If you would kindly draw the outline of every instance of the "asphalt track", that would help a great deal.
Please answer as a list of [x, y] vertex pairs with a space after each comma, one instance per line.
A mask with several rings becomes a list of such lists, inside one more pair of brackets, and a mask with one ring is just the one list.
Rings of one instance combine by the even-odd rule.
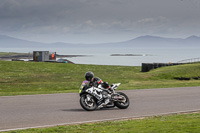
[[37, 95], [15, 96], [0, 96], [0, 131], [14, 130], [21, 129], [33, 128], [42, 127], [49, 127], [59, 125], [75, 124], [79, 123], [94, 122], [100, 121], [121, 119], [142, 117], [167, 114], [200, 111], [200, 87], [185, 87], [183, 88], [174, 88], [152, 89], [136, 90], [132, 90], [122, 91], [127, 94], [130, 99], [130, 105], [128, 109], [122, 110], [117, 108], [103, 109], [98, 110], [90, 112], [86, 111], [82, 109], [79, 103], [79, 97], [78, 93], [58, 94]]

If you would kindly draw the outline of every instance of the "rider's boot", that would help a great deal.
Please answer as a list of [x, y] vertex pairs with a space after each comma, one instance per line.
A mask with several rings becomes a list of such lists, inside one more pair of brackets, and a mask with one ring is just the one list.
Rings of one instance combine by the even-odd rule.
[[102, 108], [104, 107], [110, 102], [110, 98], [108, 96], [107, 98], [105, 98], [104, 102], [98, 107]]
[[100, 105], [99, 104], [99, 108], [102, 108], [106, 106], [110, 101], [109, 99], [105, 99], [105, 102]]

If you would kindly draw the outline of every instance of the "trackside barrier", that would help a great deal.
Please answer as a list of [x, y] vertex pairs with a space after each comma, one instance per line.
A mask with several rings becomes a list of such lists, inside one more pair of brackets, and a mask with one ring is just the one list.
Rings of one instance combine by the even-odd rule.
[[142, 72], [147, 72], [153, 69], [154, 69], [167, 66], [180, 65], [184, 63], [142, 63]]

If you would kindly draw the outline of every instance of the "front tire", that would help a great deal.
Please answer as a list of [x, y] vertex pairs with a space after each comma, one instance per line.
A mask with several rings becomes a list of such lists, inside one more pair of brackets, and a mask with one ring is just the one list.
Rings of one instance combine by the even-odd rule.
[[125, 94], [121, 92], [117, 92], [119, 95], [123, 97], [123, 100], [116, 101], [115, 104], [118, 108], [123, 109], [124, 109], [128, 108], [130, 103], [129, 100], [129, 99], [126, 94]]
[[88, 94], [84, 94], [80, 96], [80, 104], [82, 107], [84, 109], [88, 111], [92, 111], [96, 109], [97, 108], [97, 104], [95, 99], [92, 95]]

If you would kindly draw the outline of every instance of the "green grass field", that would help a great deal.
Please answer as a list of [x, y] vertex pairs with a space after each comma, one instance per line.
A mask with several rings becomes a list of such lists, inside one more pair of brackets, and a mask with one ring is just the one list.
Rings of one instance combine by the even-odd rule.
[[94, 71], [95, 75], [106, 81], [110, 83], [115, 83], [119, 82], [122, 83], [118, 89], [124, 90], [139, 89], [162, 88], [175, 87], [181, 87], [200, 86], [200, 80], [191, 79], [187, 81], [185, 80], [177, 80], [173, 77], [200, 77], [200, 64], [192, 64], [164, 67], [145, 73], [140, 72], [142, 67], [120, 66], [92, 65], [67, 64], [57, 63], [31, 62], [4, 61], [0, 61], [0, 96], [18, 95], [37, 94], [63, 93], [72, 92], [78, 92], [80, 85], [84, 79], [85, 72], [90, 71]]
[[27, 56], [31, 54], [29, 53], [22, 53], [8, 52], [0, 52], [0, 57], [4, 57], [15, 56], [23, 55], [27, 55]]
[[[161, 88], [174, 87], [181, 87], [200, 86], [200, 80], [190, 79], [192, 80], [177, 80], [173, 78], [178, 77], [182, 77], [187, 78], [200, 77], [200, 63], [166, 67], [159, 68], [146, 73], [140, 72], [142, 67], [120, 66], [89, 65], [67, 64], [53, 63], [31, 62], [22, 62], [0, 61], [0, 96], [20, 95], [35, 94], [63, 93], [72, 92], [78, 92], [80, 85], [84, 79], [85, 72], [89, 71], [93, 71], [95, 75], [110, 83], [122, 82], [122, 85], [118, 88], [122, 90], [139, 89]], [[66, 133], [70, 132], [89, 132], [94, 133], [98, 132], [107, 133], [117, 132], [146, 133], [159, 133], [176, 132], [185, 133], [192, 132], [196, 133], [200, 132], [200, 113], [196, 113], [194, 114], [184, 114], [164, 116], [150, 117], [143, 119], [137, 120], [115, 121], [95, 123], [74, 125], [64, 126], [60, 126], [49, 128], [32, 129], [15, 131], [9, 131], [12, 133], [19, 133], [54, 132]]]
[[118, 121], [113, 121], [94, 123], [82, 124], [74, 125], [60, 126], [49, 128], [32, 129], [15, 131], [10, 131], [10, 133], [199, 133], [200, 131], [200, 113], [194, 113], [192, 114], [181, 114], [162, 116], [158, 116], [150, 117], [143, 119], [132, 120]]

